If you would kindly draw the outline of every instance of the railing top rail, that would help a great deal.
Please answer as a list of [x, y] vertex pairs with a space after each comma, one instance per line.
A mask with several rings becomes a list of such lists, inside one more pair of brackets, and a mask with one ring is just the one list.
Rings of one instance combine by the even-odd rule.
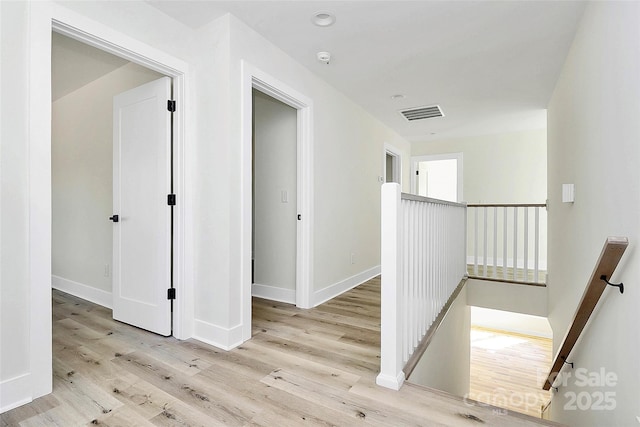
[[412, 194], [405, 193], [401, 193], [401, 199], [406, 200], [410, 200], [420, 202], [437, 204], [448, 205], [459, 207], [467, 207], [466, 203], [459, 203], [443, 200], [425, 197]]
[[467, 207], [544, 207], [548, 206], [544, 203], [542, 204], [467, 204]]
[[608, 237], [603, 248], [590, 279], [589, 283], [584, 292], [570, 326], [563, 340], [543, 388], [545, 390], [549, 390], [552, 386], [552, 384], [572, 350], [586, 325], [598, 302], [607, 285], [605, 281], [610, 279], [628, 245], [628, 239], [624, 237]]

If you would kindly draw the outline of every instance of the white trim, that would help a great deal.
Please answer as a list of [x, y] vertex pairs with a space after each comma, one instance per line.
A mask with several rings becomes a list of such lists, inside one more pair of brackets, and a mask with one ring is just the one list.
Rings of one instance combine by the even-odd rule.
[[194, 320], [194, 331], [193, 338], [226, 351], [228, 351], [240, 345], [244, 341], [243, 336], [243, 328], [241, 324], [231, 328], [224, 328], [202, 320]]
[[425, 161], [453, 160], [457, 160], [457, 198], [456, 202], [461, 203], [464, 199], [464, 168], [463, 155], [462, 151], [457, 153], [449, 153], [434, 155], [411, 156], [411, 186], [410, 190], [412, 194], [417, 194], [417, 177], [416, 173], [418, 169], [418, 163]]
[[302, 217], [302, 221], [297, 221], [296, 306], [303, 308], [311, 308], [310, 292], [313, 287], [313, 270], [312, 265], [313, 253], [313, 103], [311, 99], [261, 70], [242, 60], [241, 65], [241, 213], [240, 275], [241, 281], [241, 317], [244, 341], [251, 338], [251, 306], [252, 282], [251, 278], [252, 252], [252, 89], [254, 88], [296, 109], [297, 113], [297, 157], [297, 194], [298, 212]]
[[28, 168], [29, 240], [28, 246], [29, 256], [29, 326], [30, 354], [24, 356], [30, 359], [29, 377], [23, 380], [31, 383], [31, 400], [52, 392], [53, 386], [52, 358], [51, 251], [52, 232], [51, 227], [51, 84], [50, 76], [51, 60], [51, 4], [47, 2], [29, 2], [29, 34], [28, 47], [29, 51], [28, 112]]
[[67, 279], [53, 274], [51, 277], [53, 288], [72, 295], [94, 303], [110, 309], [112, 308], [112, 293], [84, 284]]
[[376, 384], [383, 387], [394, 390], [399, 390], [403, 384], [405, 380], [405, 375], [403, 371], [400, 371], [396, 377], [391, 376], [380, 373], [376, 378]]
[[314, 293], [313, 304], [314, 307], [319, 305], [347, 291], [352, 289], [361, 284], [379, 275], [381, 271], [381, 267], [378, 265], [334, 284], [317, 291]]
[[185, 62], [166, 53], [117, 31], [99, 22], [93, 20], [55, 3], [53, 10], [52, 22], [54, 31], [83, 43], [136, 63], [142, 66], [172, 77], [176, 77], [185, 73], [188, 67]]
[[390, 144], [385, 142], [384, 144], [383, 157], [383, 175], [382, 183], [385, 183], [387, 174], [386, 167], [386, 155], [388, 154], [392, 156], [393, 158], [395, 168], [394, 169], [394, 174], [393, 181], [401, 185], [402, 188], [402, 155], [400, 150], [396, 147]]
[[265, 299], [287, 303], [292, 304], [296, 304], [296, 294], [295, 290], [282, 288], [254, 283], [252, 286], [252, 296]]
[[[173, 98], [178, 106], [174, 115], [174, 191], [179, 201], [174, 209], [174, 285], [177, 295], [174, 305], [173, 322], [173, 335], [180, 340], [192, 337], [194, 312], [193, 305], [193, 256], [191, 252], [192, 233], [190, 221], [186, 221], [191, 210], [191, 198], [186, 189], [191, 188], [187, 164], [186, 141], [187, 137], [185, 126], [187, 105], [186, 98], [188, 83], [188, 65], [183, 61], [90, 19], [69, 10], [59, 5], [55, 5], [52, 20], [51, 29], [59, 33], [166, 75], [173, 79]], [[50, 72], [46, 80], [50, 87]]]
[[32, 402], [32, 379], [30, 373], [26, 373], [10, 379], [0, 382], [0, 414], [25, 404]]

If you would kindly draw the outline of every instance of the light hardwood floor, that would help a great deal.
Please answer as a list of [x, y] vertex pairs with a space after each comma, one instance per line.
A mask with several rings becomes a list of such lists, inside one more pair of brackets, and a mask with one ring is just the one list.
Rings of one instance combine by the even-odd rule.
[[551, 366], [552, 348], [551, 339], [537, 337], [477, 327], [471, 327], [470, 398], [533, 416], [540, 417], [541, 406], [546, 404], [551, 397], [551, 392], [542, 390], [544, 379]]
[[525, 416], [499, 413], [493, 408], [466, 404], [459, 399], [440, 392], [408, 384], [397, 392], [375, 386], [375, 380], [379, 367], [380, 284], [377, 278], [315, 309], [301, 310], [287, 304], [255, 299], [253, 306], [253, 338], [232, 351], [226, 352], [193, 340], [179, 341], [172, 338], [164, 338], [112, 320], [110, 310], [54, 290], [53, 305], [54, 392], [49, 395], [0, 416], [0, 426], [200, 426], [235, 425], [268, 426], [327, 425], [348, 426], [359, 424], [393, 426], [531, 426], [545, 423]]

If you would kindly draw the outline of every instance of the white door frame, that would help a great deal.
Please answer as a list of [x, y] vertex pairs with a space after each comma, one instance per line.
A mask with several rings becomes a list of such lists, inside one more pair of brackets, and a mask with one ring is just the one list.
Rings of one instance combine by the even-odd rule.
[[174, 95], [178, 108], [174, 116], [174, 187], [179, 202], [174, 209], [174, 282], [178, 297], [174, 304], [174, 336], [184, 340], [192, 335], [193, 311], [193, 294], [192, 265], [186, 266], [185, 261], [193, 259], [190, 249], [191, 225], [185, 220], [191, 211], [190, 195], [185, 192], [187, 186], [185, 139], [185, 97], [188, 78], [188, 65], [182, 61], [101, 24], [58, 5], [47, 2], [30, 4], [30, 60], [29, 77], [30, 97], [28, 110], [30, 136], [27, 142], [29, 149], [29, 219], [30, 225], [29, 240], [30, 256], [29, 270], [31, 318], [31, 374], [34, 398], [51, 391], [52, 328], [51, 311], [51, 61], [51, 33], [54, 31], [129, 60], [173, 78]]
[[388, 143], [384, 143], [383, 160], [383, 175], [382, 183], [386, 182], [387, 171], [386, 170], [386, 158], [387, 154], [391, 155], [393, 158], [395, 168], [394, 169], [394, 182], [399, 183], [402, 189], [402, 155], [399, 149], [392, 145]]
[[296, 295], [296, 306], [303, 308], [311, 308], [312, 273], [313, 187], [313, 107], [311, 99], [293, 89], [242, 59], [241, 64], [242, 81], [241, 86], [241, 138], [242, 142], [241, 153], [241, 270], [240, 275], [241, 281], [242, 329], [243, 341], [251, 338], [252, 281], [251, 276], [252, 232], [252, 102], [252, 92], [254, 88], [288, 105], [297, 110], [297, 199], [298, 213], [302, 218], [297, 224]]
[[177, 203], [174, 207], [173, 246], [174, 277], [173, 281], [176, 292], [176, 299], [173, 306], [173, 336], [180, 339], [191, 338], [193, 311], [192, 307], [193, 282], [185, 276], [194, 269], [185, 267], [185, 259], [192, 259], [185, 257], [185, 249], [191, 245], [185, 245], [186, 229], [186, 216], [188, 201], [185, 191], [186, 170], [185, 163], [185, 88], [187, 79], [188, 65], [182, 61], [96, 23], [91, 23], [85, 17], [54, 16], [52, 20], [52, 30], [145, 67], [173, 78], [173, 97], [177, 106], [173, 120], [173, 180]]
[[416, 173], [418, 170], [418, 163], [426, 161], [451, 160], [457, 160], [457, 198], [459, 203], [463, 201], [463, 190], [464, 186], [463, 177], [463, 153], [450, 153], [434, 155], [411, 156], [411, 194], [417, 194], [417, 177]]

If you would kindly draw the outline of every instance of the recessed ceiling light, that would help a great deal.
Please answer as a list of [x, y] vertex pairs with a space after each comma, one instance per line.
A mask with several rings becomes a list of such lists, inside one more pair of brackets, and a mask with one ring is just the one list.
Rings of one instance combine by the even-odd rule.
[[320, 11], [312, 15], [311, 21], [316, 25], [322, 27], [327, 27], [332, 25], [337, 21], [334, 15], [328, 12], [324, 11]]
[[405, 95], [401, 94], [394, 94], [396, 95], [392, 95], [391, 98], [393, 100], [397, 100], [404, 99], [405, 97]]

